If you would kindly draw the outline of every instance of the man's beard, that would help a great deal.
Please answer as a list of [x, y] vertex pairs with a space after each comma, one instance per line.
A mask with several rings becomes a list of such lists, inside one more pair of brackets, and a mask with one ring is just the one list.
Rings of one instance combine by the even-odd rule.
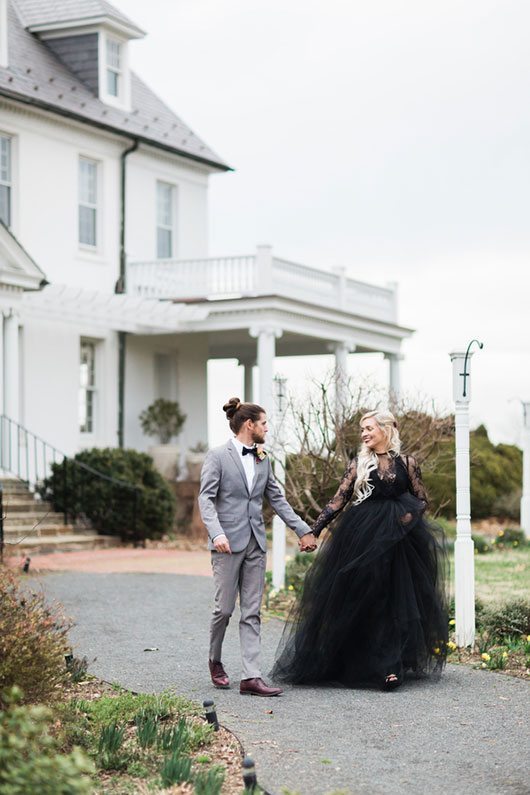
[[253, 431], [252, 434], [252, 440], [254, 444], [264, 444], [265, 442], [265, 435], [261, 432], [257, 431]]

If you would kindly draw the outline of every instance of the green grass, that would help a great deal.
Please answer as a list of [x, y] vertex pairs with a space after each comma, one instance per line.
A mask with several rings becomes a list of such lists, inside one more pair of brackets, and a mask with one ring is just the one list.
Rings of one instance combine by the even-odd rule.
[[499, 551], [484, 555], [475, 555], [475, 571], [477, 595], [486, 603], [510, 601], [520, 598], [528, 598], [530, 591], [530, 546], [523, 549]]
[[184, 716], [199, 715], [197, 706], [186, 699], [178, 697], [166, 692], [159, 694], [135, 694], [125, 691], [118, 696], [104, 697], [91, 701], [78, 700], [71, 705], [77, 708], [78, 712], [84, 714], [95, 728], [112, 723], [127, 723], [133, 720], [140, 710], [149, 710], [155, 712], [161, 719], [175, 715]]
[[[528, 598], [530, 591], [530, 546], [522, 549], [498, 551], [481, 555], [475, 555], [475, 569], [476, 595], [486, 604], [499, 603], [520, 598]], [[451, 588], [454, 581], [453, 558], [451, 554]]]

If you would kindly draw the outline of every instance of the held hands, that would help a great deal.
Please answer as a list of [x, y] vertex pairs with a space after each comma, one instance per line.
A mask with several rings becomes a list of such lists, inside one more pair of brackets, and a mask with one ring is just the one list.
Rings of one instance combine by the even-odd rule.
[[299, 548], [301, 552], [313, 552], [317, 547], [317, 543], [316, 538], [312, 533], [308, 533], [299, 538]]
[[231, 549], [227, 538], [224, 534], [220, 534], [214, 538], [213, 543], [217, 552], [231, 554]]

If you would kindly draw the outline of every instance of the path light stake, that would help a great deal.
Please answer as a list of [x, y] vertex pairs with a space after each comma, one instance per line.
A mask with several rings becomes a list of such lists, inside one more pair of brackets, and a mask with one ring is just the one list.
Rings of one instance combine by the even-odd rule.
[[31, 559], [28, 555], [26, 558], [24, 563], [22, 569], [24, 573], [28, 573], [29, 571]]
[[465, 352], [456, 351], [450, 354], [453, 367], [453, 395], [455, 403], [456, 490], [457, 531], [454, 552], [455, 582], [455, 624], [456, 642], [459, 647], [473, 646], [475, 637], [475, 592], [474, 569], [474, 545], [471, 533], [470, 482], [470, 448], [469, 405], [471, 393], [470, 367], [472, 354], [471, 349], [474, 343], [482, 350], [484, 344], [476, 340], [471, 340]]
[[253, 760], [249, 755], [244, 758], [242, 765], [243, 767], [243, 780], [245, 788], [245, 792], [254, 792], [257, 786], [257, 778], [255, 768], [255, 764]]
[[206, 719], [209, 724], [213, 725], [215, 731], [218, 731], [220, 727], [219, 724], [216, 712], [215, 705], [213, 700], [203, 700], [203, 706], [205, 710], [205, 715]]

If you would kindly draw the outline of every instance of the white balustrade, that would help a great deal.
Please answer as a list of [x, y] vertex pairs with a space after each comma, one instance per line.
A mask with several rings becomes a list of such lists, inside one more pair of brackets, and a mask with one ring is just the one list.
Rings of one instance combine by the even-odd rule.
[[129, 263], [127, 273], [127, 289], [129, 293], [146, 297], [184, 301], [256, 296], [272, 294], [307, 302], [319, 306], [342, 310], [348, 313], [364, 315], [394, 323], [397, 317], [396, 292], [390, 287], [380, 287], [348, 278], [339, 272], [320, 270], [271, 256], [269, 247], [261, 247], [257, 255], [189, 260], [165, 260]]

